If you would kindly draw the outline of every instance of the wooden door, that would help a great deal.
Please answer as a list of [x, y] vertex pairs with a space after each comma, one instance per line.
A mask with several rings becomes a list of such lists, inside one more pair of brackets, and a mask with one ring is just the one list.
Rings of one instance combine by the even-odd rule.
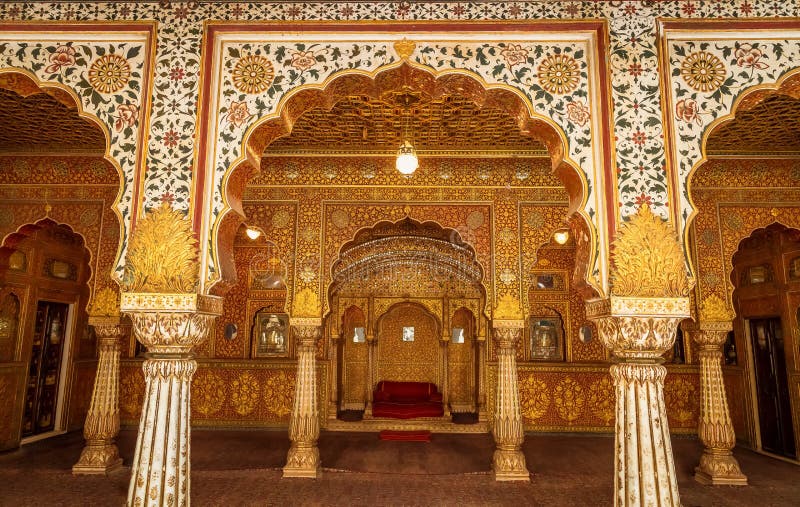
[[23, 417], [22, 436], [25, 437], [51, 431], [55, 428], [56, 413], [63, 348], [66, 336], [66, 326], [69, 306], [63, 303], [39, 301], [37, 305], [32, 351], [28, 373]]
[[762, 449], [775, 454], [792, 458], [796, 458], [786, 367], [783, 338], [780, 318], [750, 319], [750, 326], [756, 384], [761, 443]]

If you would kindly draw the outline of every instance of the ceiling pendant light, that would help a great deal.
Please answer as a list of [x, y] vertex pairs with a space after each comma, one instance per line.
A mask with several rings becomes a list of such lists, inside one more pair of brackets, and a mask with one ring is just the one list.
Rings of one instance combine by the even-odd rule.
[[412, 175], [418, 167], [418, 160], [415, 149], [411, 143], [407, 140], [404, 140], [398, 151], [396, 161], [396, 169], [402, 174], [408, 176]]

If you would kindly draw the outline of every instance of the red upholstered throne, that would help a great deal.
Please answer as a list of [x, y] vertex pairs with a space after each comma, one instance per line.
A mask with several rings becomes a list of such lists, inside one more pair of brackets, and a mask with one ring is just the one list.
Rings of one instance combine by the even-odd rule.
[[441, 417], [444, 413], [442, 399], [442, 395], [439, 391], [434, 383], [421, 382], [389, 381], [380, 381], [377, 385], [373, 394], [372, 413], [374, 417], [384, 417], [406, 419], [421, 417]]

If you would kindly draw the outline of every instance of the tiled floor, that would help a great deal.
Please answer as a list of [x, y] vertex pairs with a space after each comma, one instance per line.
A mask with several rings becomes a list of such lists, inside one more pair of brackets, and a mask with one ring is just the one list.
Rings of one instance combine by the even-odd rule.
[[[320, 480], [282, 479], [280, 470], [289, 444], [285, 431], [193, 431], [191, 500], [195, 506], [230, 505], [422, 505], [599, 506], [612, 504], [613, 437], [607, 436], [527, 435], [524, 449], [533, 478], [530, 483], [494, 483], [489, 472], [493, 445], [490, 435], [433, 435], [431, 443], [379, 441], [375, 433], [322, 433], [320, 449], [324, 470]], [[69, 469], [80, 453], [83, 441], [77, 432], [26, 446], [17, 451], [0, 454], [0, 505], [17, 507], [31, 505], [123, 505], [131, 469], [125, 467], [107, 477], [72, 476]], [[743, 488], [702, 486], [694, 481], [691, 474], [702, 446], [694, 439], [674, 438], [673, 443], [683, 506], [796, 506], [800, 497], [800, 467], [738, 448], [736, 454], [752, 485]], [[135, 432], [123, 431], [118, 442], [127, 465], [133, 453]]]

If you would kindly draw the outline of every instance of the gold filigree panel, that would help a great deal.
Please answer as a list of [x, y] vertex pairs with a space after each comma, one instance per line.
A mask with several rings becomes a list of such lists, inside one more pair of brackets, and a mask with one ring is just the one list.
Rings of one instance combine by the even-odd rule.
[[75, 109], [66, 106], [46, 93], [39, 93], [23, 97], [13, 91], [0, 89], [0, 152], [24, 153], [35, 152], [43, 153], [50, 152], [88, 152], [102, 155], [105, 151], [106, 139], [101, 129], [89, 121], [81, 118]]
[[5, 155], [0, 157], [0, 184], [9, 184], [28, 185], [32, 184], [73, 185], [77, 184], [94, 185], [112, 185], [116, 188], [120, 183], [120, 178], [116, 169], [101, 156], [82, 156], [78, 155], [62, 156]]
[[379, 99], [367, 96], [353, 96], [342, 99], [330, 109], [316, 107], [306, 112], [293, 123], [291, 135], [274, 140], [268, 147], [268, 153], [386, 153], [393, 154], [404, 140], [409, 139], [420, 152], [438, 152], [452, 150], [474, 153], [478, 155], [494, 152], [535, 152], [546, 157], [547, 151], [543, 143], [521, 132], [517, 121], [505, 112], [496, 109], [479, 107], [470, 98], [445, 95], [435, 98], [420, 92], [388, 92]]
[[[380, 319], [378, 335], [377, 381], [384, 380], [430, 382], [440, 385], [439, 334], [438, 323], [419, 306], [411, 304], [403, 304], [395, 307]], [[403, 327], [414, 327], [414, 341], [403, 341]]]
[[775, 95], [765, 99], [750, 109], [738, 112], [733, 120], [723, 124], [713, 130], [706, 144], [707, 155], [754, 154], [774, 155], [781, 154], [800, 155], [800, 99], [784, 95]]

